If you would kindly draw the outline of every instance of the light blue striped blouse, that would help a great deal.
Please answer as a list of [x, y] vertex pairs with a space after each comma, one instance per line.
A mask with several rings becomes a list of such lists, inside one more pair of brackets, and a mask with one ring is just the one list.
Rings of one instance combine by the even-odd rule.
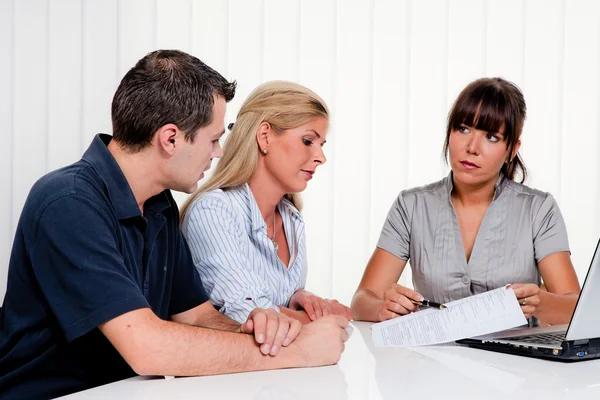
[[183, 221], [182, 229], [191, 250], [193, 260], [212, 303], [223, 313], [239, 322], [243, 322], [254, 308], [273, 308], [279, 312], [278, 306], [288, 306], [291, 295], [297, 290], [305, 287], [307, 270], [306, 255], [305, 226], [300, 212], [286, 199], [282, 199], [278, 205], [290, 253], [289, 269], [279, 260], [272, 242], [267, 235], [266, 226], [250, 187], [246, 184], [237, 188], [223, 190], [218, 189], [207, 192], [192, 203]]

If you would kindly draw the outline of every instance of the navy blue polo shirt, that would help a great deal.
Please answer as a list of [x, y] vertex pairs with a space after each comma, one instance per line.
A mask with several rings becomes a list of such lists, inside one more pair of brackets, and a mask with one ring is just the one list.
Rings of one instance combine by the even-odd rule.
[[179, 227], [179, 211], [170, 191], [166, 190], [145, 202], [143, 215], [119, 166], [106, 147], [112, 137], [108, 135], [97, 135], [81, 160], [72, 165], [47, 174], [33, 186], [25, 204], [17, 228], [9, 265], [7, 290], [0, 314], [0, 398], [45, 398], [63, 395], [133, 376], [133, 371], [97, 327], [114, 318], [132, 310], [150, 307], [161, 320], [198, 306], [208, 300]]

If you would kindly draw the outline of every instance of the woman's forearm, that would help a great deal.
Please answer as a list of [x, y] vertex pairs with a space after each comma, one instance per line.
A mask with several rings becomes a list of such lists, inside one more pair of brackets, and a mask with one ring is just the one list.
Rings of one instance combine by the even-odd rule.
[[383, 300], [376, 295], [372, 290], [366, 289], [359, 289], [353, 297], [351, 307], [353, 318], [357, 321], [368, 321], [377, 322], [379, 321], [378, 314], [383, 302]]
[[279, 306], [280, 312], [284, 314], [301, 322], [303, 325], [311, 322], [311, 320], [308, 316], [306, 312], [302, 310], [295, 310], [281, 306]]
[[540, 299], [540, 303], [534, 315], [536, 317], [540, 320], [551, 325], [569, 324], [569, 323], [575, 308], [579, 295], [578, 293], [556, 294], [541, 290], [539, 294]]

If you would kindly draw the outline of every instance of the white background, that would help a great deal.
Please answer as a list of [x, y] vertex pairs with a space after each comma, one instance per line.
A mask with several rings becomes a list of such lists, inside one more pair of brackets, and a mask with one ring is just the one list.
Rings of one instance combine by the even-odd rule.
[[600, 218], [599, 112], [600, 108], [600, 0], [109, 0], [0, 0], [0, 125], [1, 129], [0, 186], [4, 194], [0, 198], [0, 294], [4, 294], [10, 249], [19, 215], [30, 187], [43, 173], [78, 160], [96, 132], [110, 132], [110, 102], [121, 77], [140, 58], [156, 48], [177, 48], [188, 51], [239, 84], [238, 96], [228, 105], [227, 122], [233, 122], [240, 103], [253, 88], [266, 80], [285, 79], [299, 82], [318, 92], [330, 105], [333, 120], [326, 150], [329, 162], [319, 170], [304, 195], [309, 257], [308, 289], [348, 303], [372, 251], [388, 209], [400, 190], [438, 180], [447, 173], [441, 155], [447, 111], [458, 93], [468, 82], [482, 76], [502, 76], [517, 83], [524, 91], [528, 108], [521, 152], [531, 173], [528, 185], [553, 193], [567, 222], [573, 260], [581, 281], [584, 277], [598, 237]]

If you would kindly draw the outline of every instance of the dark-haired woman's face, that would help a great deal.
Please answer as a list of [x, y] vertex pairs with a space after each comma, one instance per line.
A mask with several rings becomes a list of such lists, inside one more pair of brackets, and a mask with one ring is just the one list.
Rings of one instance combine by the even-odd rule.
[[[495, 182], [503, 165], [509, 158], [509, 153], [506, 141], [503, 134], [504, 130], [504, 126], [501, 127], [498, 132], [489, 132], [481, 130], [462, 124], [458, 129], [451, 131], [449, 141], [449, 157], [450, 165], [454, 175], [454, 179], [466, 184], [475, 185], [479, 185], [493, 180]], [[513, 152], [515, 155], [520, 145], [520, 142], [518, 142]]]

